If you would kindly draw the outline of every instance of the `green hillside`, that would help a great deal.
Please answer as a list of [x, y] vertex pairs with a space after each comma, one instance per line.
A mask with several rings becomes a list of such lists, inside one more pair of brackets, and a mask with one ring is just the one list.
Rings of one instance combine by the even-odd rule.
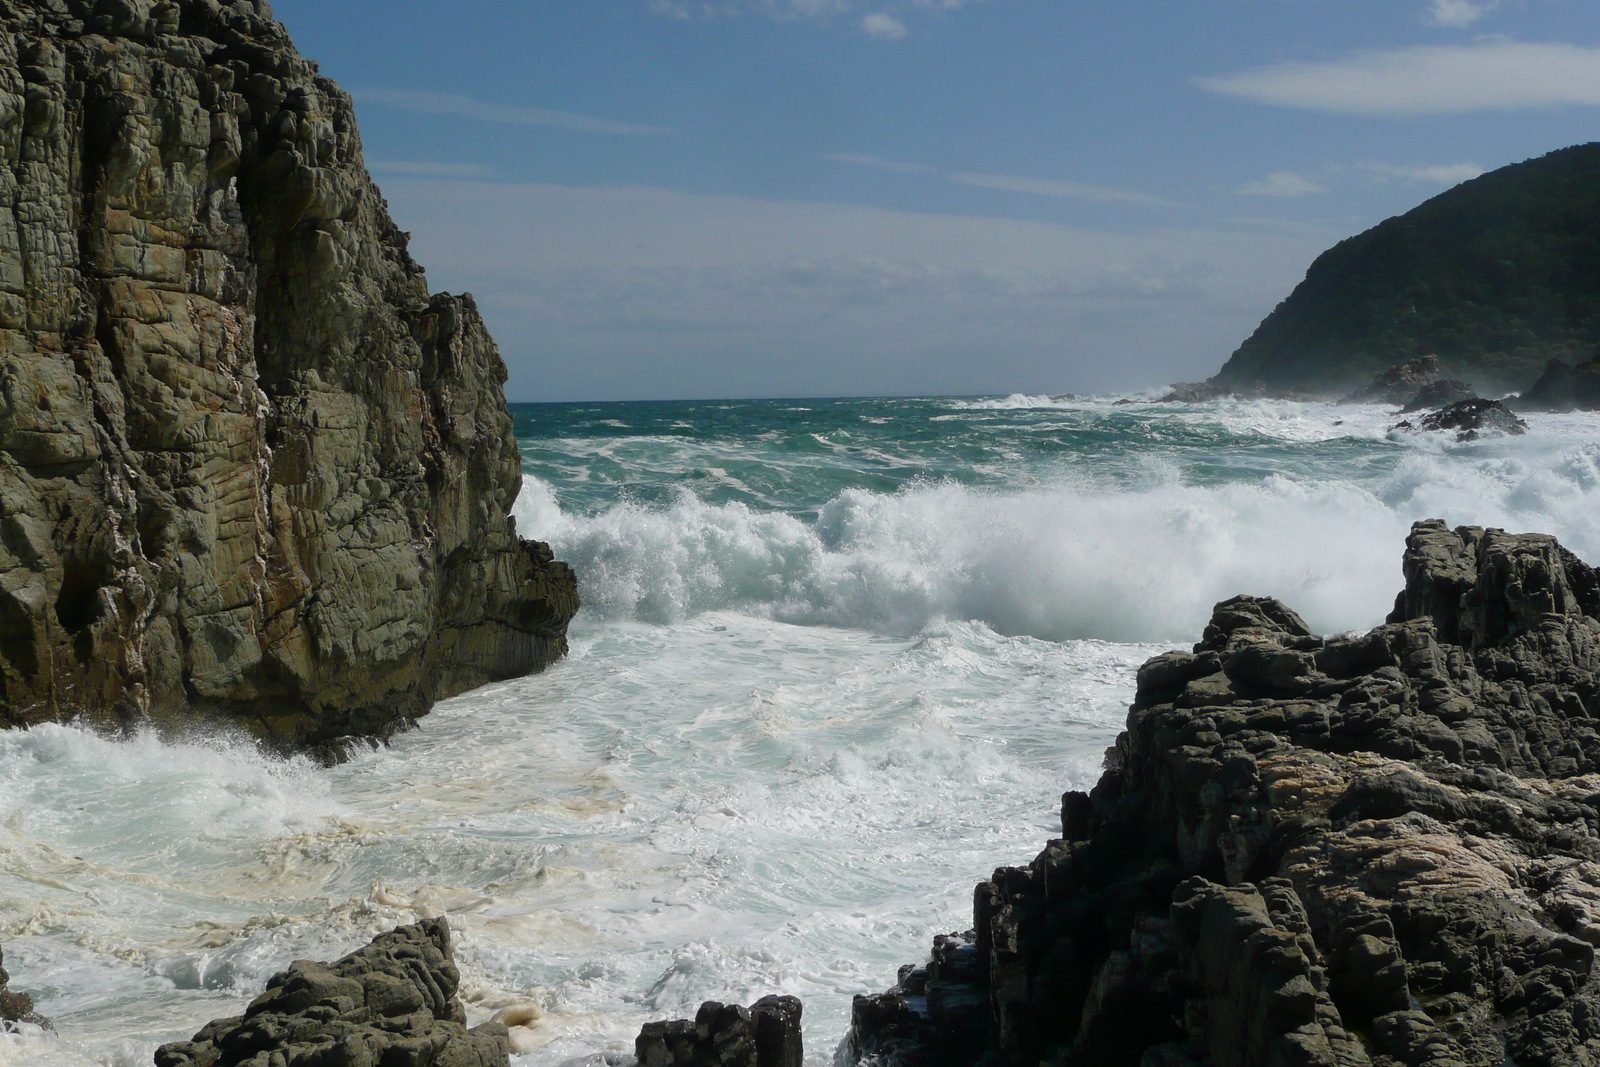
[[1333, 247], [1314, 261], [1305, 278], [1238, 349], [1209, 384], [1241, 391], [1340, 393], [1363, 385], [1383, 369], [1420, 355], [1438, 353], [1448, 375], [1470, 379], [1482, 392], [1529, 387], [1552, 356], [1572, 362], [1588, 359], [1600, 344], [1600, 144], [1591, 142], [1500, 169], [1460, 185]]

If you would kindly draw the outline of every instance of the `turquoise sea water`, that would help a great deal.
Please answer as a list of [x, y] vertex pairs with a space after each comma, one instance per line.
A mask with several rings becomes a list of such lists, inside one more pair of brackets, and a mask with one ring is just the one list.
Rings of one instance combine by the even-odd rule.
[[471, 1017], [532, 1005], [542, 1018], [516, 1031], [520, 1063], [546, 1065], [627, 1048], [642, 1021], [692, 1014], [703, 998], [749, 1001], [772, 991], [804, 996], [809, 1062], [826, 1063], [845, 1028], [851, 995], [890, 985], [899, 964], [921, 959], [933, 933], [967, 926], [971, 886], [998, 864], [1026, 862], [1054, 831], [1060, 791], [1089, 786], [1122, 720], [1136, 666], [1152, 653], [1195, 640], [1215, 601], [1240, 592], [1278, 595], [1326, 632], [1381, 622], [1399, 587], [1402, 537], [1424, 516], [1554, 533], [1585, 559], [1600, 558], [1600, 423], [1586, 415], [1532, 417], [1529, 435], [1464, 443], [1389, 432], [1390, 411], [1290, 403], [1148, 404], [1139, 398], [1006, 397], [515, 406], [525, 481], [514, 514], [524, 534], [546, 539], [578, 569], [585, 607], [572, 629], [572, 656], [543, 674], [449, 700], [393, 745], [331, 770], [268, 758], [232, 737], [111, 740], [63, 727], [0, 735], [0, 940], [17, 986], [34, 992], [63, 1035], [0, 1038], [0, 1064], [147, 1064], [151, 1047], [239, 1009], [289, 959], [335, 957], [392, 925], [443, 911], [453, 922]]

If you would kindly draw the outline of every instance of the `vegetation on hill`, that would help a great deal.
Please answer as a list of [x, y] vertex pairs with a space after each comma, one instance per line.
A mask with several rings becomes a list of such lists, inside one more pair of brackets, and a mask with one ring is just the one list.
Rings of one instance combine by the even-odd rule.
[[1581, 363], [1600, 346], [1600, 142], [1560, 150], [1468, 181], [1333, 247], [1314, 261], [1305, 278], [1236, 351], [1209, 385], [1239, 391], [1341, 393], [1363, 384], [1385, 368], [1425, 354], [1438, 354], [1448, 374], [1470, 380], [1483, 392], [1523, 389], [1532, 384], [1552, 357]]

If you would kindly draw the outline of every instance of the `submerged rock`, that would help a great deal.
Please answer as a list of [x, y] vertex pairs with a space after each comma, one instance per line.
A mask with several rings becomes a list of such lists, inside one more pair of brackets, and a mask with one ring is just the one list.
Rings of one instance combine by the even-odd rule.
[[510, 1057], [506, 1026], [492, 1022], [467, 1030], [464, 1010], [456, 994], [460, 978], [453, 962], [449, 926], [442, 918], [398, 928], [332, 964], [298, 961], [269, 980], [266, 991], [250, 1004], [242, 1016], [213, 1020], [189, 1041], [166, 1044], [155, 1053], [155, 1067], [400, 1067], [505, 1067]]
[[1396, 424], [1390, 429], [1417, 432], [1455, 432], [1457, 441], [1472, 441], [1486, 434], [1499, 435], [1518, 435], [1526, 433], [1528, 424], [1498, 400], [1471, 399], [1458, 402], [1436, 411], [1427, 413], [1415, 422], [1407, 420]]
[[638, 1067], [802, 1067], [801, 1002], [793, 996], [766, 996], [748, 1008], [709, 1000], [701, 1005], [695, 1020], [673, 1020], [645, 1024], [636, 1040], [635, 1054]]
[[3, 965], [3, 953], [0, 953], [0, 1032], [10, 1032], [16, 1029], [16, 1024], [35, 1025], [47, 1030], [54, 1030], [53, 1024], [49, 1020], [35, 1012], [32, 999], [28, 994], [9, 990], [9, 976]]
[[1549, 538], [1427, 521], [1414, 525], [1404, 556], [1406, 584], [1387, 623], [1365, 634], [1320, 638], [1279, 601], [1245, 596], [1222, 603], [1193, 650], [1156, 656], [1141, 669], [1128, 721], [1093, 792], [1063, 798], [1063, 834], [1026, 867], [999, 869], [975, 891], [973, 931], [937, 939], [931, 963], [905, 971], [893, 991], [856, 1000], [850, 1044], [856, 1058], [896, 1056], [905, 1065], [1160, 1064], [1168, 1065], [1369, 1064], [1552, 1065], [1592, 1062], [1600, 1048], [1600, 982], [1594, 970], [1600, 915], [1600, 574]]
[[520, 486], [520, 463], [501, 387], [507, 372], [470, 296], [433, 295], [365, 169], [350, 97], [297, 52], [262, 0], [0, 0], [0, 182], [6, 191], [0, 211], [0, 726], [79, 716], [114, 725], [215, 715], [280, 743], [311, 746], [347, 735], [383, 735], [459, 690], [539, 669], [561, 654], [577, 598], [573, 575], [544, 545], [518, 539], [508, 514]]

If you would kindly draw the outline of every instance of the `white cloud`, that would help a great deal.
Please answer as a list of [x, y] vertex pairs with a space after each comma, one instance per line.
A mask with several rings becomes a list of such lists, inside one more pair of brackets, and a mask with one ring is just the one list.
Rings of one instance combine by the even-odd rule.
[[856, 205], [779, 202], [643, 188], [587, 188], [400, 179], [385, 184], [385, 195], [435, 288], [474, 291], [511, 369], [513, 399], [567, 399], [659, 395], [801, 395], [1121, 388], [1210, 374], [1291, 287], [1327, 240], [1326, 235], [1178, 229], [1114, 232], [1013, 219], [910, 213]]
[[468, 179], [493, 177], [493, 169], [485, 165], [430, 161], [408, 161], [368, 160], [366, 164], [369, 171], [382, 174], [392, 174], [416, 177], [430, 177]]
[[1269, 174], [1264, 179], [1246, 184], [1238, 190], [1241, 194], [1291, 198], [1318, 194], [1326, 192], [1326, 187], [1304, 176], [1290, 172], [1281, 171]]
[[1484, 168], [1474, 163], [1466, 162], [1455, 164], [1423, 166], [1408, 166], [1374, 162], [1357, 164], [1357, 169], [1382, 178], [1393, 178], [1427, 184], [1454, 185], [1477, 177], [1485, 173]]
[[583, 132], [623, 135], [664, 135], [672, 132], [669, 128], [621, 122], [563, 111], [497, 104], [465, 96], [406, 90], [376, 88], [355, 91], [353, 95], [363, 104], [384, 104], [417, 113], [439, 115], [456, 115], [484, 122], [518, 125], [540, 125]]
[[831, 161], [868, 167], [885, 171], [905, 173], [937, 173], [937, 168], [917, 163], [888, 160], [865, 154], [853, 153], [829, 153], [819, 157]]
[[854, 153], [831, 153], [820, 157], [832, 161], [892, 172], [936, 175], [952, 183], [1000, 191], [1033, 195], [1073, 198], [1101, 202], [1115, 202], [1167, 207], [1180, 206], [1173, 202], [1136, 191], [1043, 178], [967, 172], [946, 172], [923, 164], [882, 159], [873, 155]]
[[907, 32], [906, 23], [884, 11], [866, 15], [861, 22], [861, 29], [870, 37], [883, 40], [898, 40], [904, 38]]
[[1600, 49], [1562, 43], [1523, 43], [1505, 40], [1489, 40], [1465, 46], [1432, 46], [1358, 52], [1330, 62], [1287, 62], [1198, 80], [1203, 88], [1263, 104], [1359, 115], [1398, 117], [1553, 107], [1567, 105], [1600, 106]]
[[1167, 207], [1179, 206], [1173, 202], [1134, 191], [1042, 178], [975, 173], [951, 173], [944, 176], [946, 180], [959, 184], [1017, 193], [1083, 199], [1100, 202], [1116, 202]]
[[1435, 25], [1456, 28], [1464, 28], [1473, 24], [1499, 6], [1499, 0], [1430, 0], [1430, 7], [1425, 20]]

